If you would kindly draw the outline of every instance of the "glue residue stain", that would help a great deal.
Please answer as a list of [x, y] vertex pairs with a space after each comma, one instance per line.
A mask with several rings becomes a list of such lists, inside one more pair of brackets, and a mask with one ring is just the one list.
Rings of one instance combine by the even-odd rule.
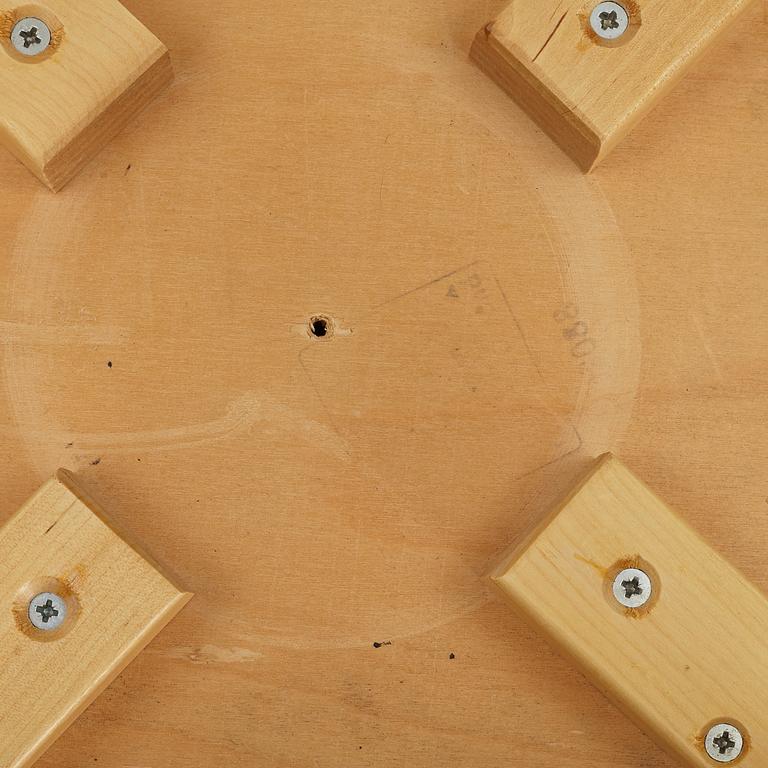
[[603, 579], [606, 575], [608, 570], [597, 563], [582, 555], [577, 553], [575, 556], [576, 559], [588, 565], [594, 569]]

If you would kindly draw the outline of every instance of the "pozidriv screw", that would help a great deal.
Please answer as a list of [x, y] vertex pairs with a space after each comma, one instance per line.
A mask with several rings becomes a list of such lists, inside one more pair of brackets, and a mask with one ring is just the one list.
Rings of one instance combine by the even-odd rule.
[[710, 758], [717, 762], [726, 763], [734, 761], [741, 755], [744, 744], [743, 735], [736, 726], [726, 723], [719, 723], [710, 728], [705, 738], [705, 749]]
[[601, 2], [595, 7], [590, 16], [590, 24], [592, 29], [602, 40], [616, 40], [625, 34], [629, 27], [630, 21], [629, 13], [623, 6], [616, 2]]
[[653, 588], [652, 582], [648, 574], [637, 568], [626, 568], [619, 572], [614, 579], [612, 590], [615, 599], [623, 606], [627, 608], [640, 608], [651, 599]]
[[11, 31], [10, 39], [13, 46], [20, 54], [30, 57], [36, 56], [42, 53], [51, 45], [51, 31], [47, 24], [37, 17], [26, 17], [16, 22]]
[[45, 592], [37, 595], [29, 602], [28, 615], [30, 621], [35, 628], [44, 631], [51, 631], [59, 628], [66, 618], [67, 610], [65, 601], [59, 596], [53, 593]]

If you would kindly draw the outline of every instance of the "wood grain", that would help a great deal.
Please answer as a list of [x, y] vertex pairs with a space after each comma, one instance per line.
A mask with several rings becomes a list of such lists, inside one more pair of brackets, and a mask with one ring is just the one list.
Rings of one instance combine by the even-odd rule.
[[[62, 471], [36, 493], [0, 531], [0, 559], [4, 563], [0, 588], [0, 602], [7, 608], [0, 615], [0, 646], [5, 661], [0, 672], [0, 689], [3, 693], [0, 721], [0, 762], [9, 768], [28, 768], [44, 752], [192, 597], [174, 586], [136, 550], [120, 538], [71, 474]], [[37, 630], [26, 617], [30, 599], [47, 591], [65, 598], [68, 613], [61, 627], [51, 632]]]
[[[768, 627], [768, 600], [615, 458], [609, 454], [601, 458], [572, 492], [520, 544], [493, 576], [494, 582], [524, 616], [666, 750], [692, 768], [705, 768], [713, 763], [703, 747], [707, 731], [716, 723], [736, 724], [742, 732], [746, 745], [738, 761], [743, 766], [763, 766], [768, 758], [768, 715], [763, 705], [763, 694], [768, 678], [763, 673], [768, 660], [764, 640]], [[651, 574], [652, 600], [641, 608], [622, 608], [610, 591], [617, 574], [631, 566]]]
[[[757, 585], [765, 589], [768, 386], [765, 236], [768, 226], [768, 30], [765, 4], [754, 6], [605, 162], [586, 177], [468, 57], [475, 32], [508, 4], [506, 0], [286, 3], [221, 0], [215, 18], [228, 20], [226, 47], [211, 30], [211, 3], [126, 0], [128, 10], [170, 46], [177, 78], [148, 111], [111, 142], [60, 195], [51, 195], [7, 153], [0, 153], [0, 455], [4, 466], [0, 516], [6, 520], [59, 465], [77, 472], [134, 539], [144, 542], [196, 597], [40, 759], [39, 768], [254, 768], [436, 768], [509, 768], [512, 745], [518, 762], [544, 768], [671, 768], [676, 765], [488, 589], [484, 574], [517, 534], [552, 508], [596, 455], [612, 449]], [[319, 313], [332, 319], [334, 335], [310, 337], [307, 322]], [[532, 721], [540, 728], [528, 741], [516, 737]]]
[[476, 62], [516, 100], [583, 170], [588, 171], [597, 166], [658, 102], [669, 93], [691, 66], [745, 9], [752, 0], [704, 0], [693, 4], [679, 0], [649, 0], [624, 3], [630, 18], [629, 30], [616, 41], [604, 41], [592, 29], [588, 17], [594, 5], [585, 7], [581, 0], [515, 0], [479, 32], [472, 49]]
[[[140, 111], [168, 86], [173, 76], [169, 54], [165, 46], [116, 0], [52, 0], [45, 5], [18, 5], [5, 0], [0, 7], [0, 141], [42, 181], [55, 191], [60, 190]], [[53, 32], [52, 46], [38, 57], [30, 58], [19, 55], [10, 44], [9, 34], [17, 20], [32, 15], [45, 21]]]

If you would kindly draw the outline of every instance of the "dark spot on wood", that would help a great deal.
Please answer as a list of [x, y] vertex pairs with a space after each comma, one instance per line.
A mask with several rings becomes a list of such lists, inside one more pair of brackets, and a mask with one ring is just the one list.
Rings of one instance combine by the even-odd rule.
[[89, 463], [93, 466], [100, 464], [101, 460], [100, 456]]
[[456, 658], [454, 653], [450, 653], [448, 658], [452, 660]]
[[385, 646], [391, 646], [393, 642], [389, 641], [385, 641], [381, 642], [375, 642], [373, 643], [373, 647], [377, 649], [382, 647]]
[[113, 367], [113, 363], [110, 359], [110, 361], [108, 361], [107, 366], [108, 368], [112, 368]]

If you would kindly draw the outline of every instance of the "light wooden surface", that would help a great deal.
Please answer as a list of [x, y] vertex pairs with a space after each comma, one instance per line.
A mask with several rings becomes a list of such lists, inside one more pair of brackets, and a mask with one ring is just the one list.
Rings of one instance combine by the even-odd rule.
[[494, 78], [585, 171], [600, 163], [642, 118], [673, 88], [702, 54], [723, 34], [753, 0], [650, 0], [625, 2], [631, 24], [621, 39], [603, 41], [592, 29], [588, 17], [598, 1], [585, 5], [582, 0], [512, 0], [497, 17], [480, 31], [473, 47], [474, 59]]
[[[371, 768], [456, 766], [508, 768], [511, 758], [542, 768], [671, 768], [674, 764], [486, 588], [485, 572], [521, 530], [551, 507], [595, 456], [612, 449], [759, 587], [767, 588], [768, 394], [765, 233], [768, 226], [768, 5], [757, 5], [592, 175], [586, 177], [468, 57], [473, 36], [507, 4], [482, 0], [305, 3], [219, 2], [214, 20], [226, 23], [228, 45], [212, 33], [210, 3], [131, 0], [126, 7], [170, 47], [177, 79], [59, 195], [51, 195], [11, 158], [0, 155], [0, 320], [3, 492], [0, 513], [7, 518], [58, 465], [77, 471], [120, 522], [197, 596], [42, 758], [40, 768], [253, 768]], [[331, 316], [338, 330], [329, 341], [309, 338], [306, 322], [317, 313]]]
[[[0, 560], [4, 565], [0, 586], [0, 603], [7, 608], [0, 613], [0, 647], [4, 661], [0, 673], [0, 764], [13, 768], [28, 768], [35, 761], [192, 597], [178, 589], [135, 549], [120, 537], [70, 473], [62, 472], [43, 486], [0, 531]], [[30, 599], [43, 592], [52, 592], [67, 600], [67, 615], [61, 627], [49, 633], [36, 630], [26, 617]]]
[[[527, 619], [665, 749], [693, 768], [706, 768], [714, 763], [704, 750], [704, 738], [713, 724], [724, 722], [740, 725], [746, 744], [738, 764], [757, 768], [768, 763], [768, 713], [764, 705], [768, 662], [768, 600], [617, 459], [606, 454], [543, 523], [524, 537], [492, 580]], [[631, 562], [651, 575], [653, 596], [644, 609], [623, 609], [610, 593], [614, 577]]]
[[[10, 0], [0, 1], [0, 142], [52, 190], [59, 190], [133, 118], [167, 86], [173, 77], [169, 54], [165, 46], [116, 0], [48, 0], [44, 5], [15, 3]], [[50, 49], [36, 57], [23, 57], [13, 49], [8, 39], [15, 22], [29, 15], [42, 19], [54, 33]]]

